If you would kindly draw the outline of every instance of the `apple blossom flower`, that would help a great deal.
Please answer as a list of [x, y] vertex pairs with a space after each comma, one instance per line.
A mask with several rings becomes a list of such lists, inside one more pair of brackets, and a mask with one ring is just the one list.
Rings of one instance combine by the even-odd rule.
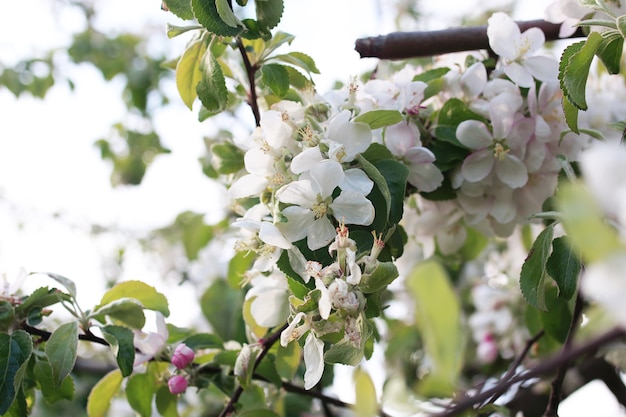
[[332, 118], [329, 123], [326, 138], [321, 141], [328, 146], [328, 153], [329, 157], [341, 163], [346, 162], [350, 162], [360, 153], [365, 151], [371, 143], [372, 137], [371, 130], [368, 124], [357, 122], [352, 122], [350, 119], [352, 115], [349, 110], [343, 110]]
[[195, 355], [194, 351], [185, 344], [181, 343], [181, 344], [177, 345], [174, 351], [171, 359], [171, 363], [178, 369], [183, 369], [193, 361]]
[[304, 349], [305, 374], [304, 375], [304, 388], [308, 390], [314, 387], [322, 377], [324, 369], [324, 354], [323, 349], [325, 344], [312, 333], [314, 332], [310, 332], [305, 342]]
[[280, 231], [292, 242], [298, 241], [306, 237], [308, 247], [312, 250], [318, 249], [330, 243], [337, 233], [328, 216], [330, 215], [348, 224], [367, 225], [371, 224], [374, 218], [374, 208], [371, 202], [360, 192], [352, 190], [342, 190], [338, 197], [333, 199], [332, 194], [345, 177], [343, 169], [338, 162], [331, 160], [323, 160], [313, 167], [298, 180], [288, 184], [277, 191], [276, 196], [278, 200], [284, 203], [292, 204], [281, 211], [287, 222], [277, 224]]
[[516, 23], [505, 13], [498, 12], [493, 14], [488, 20], [487, 34], [489, 39], [489, 44], [493, 51], [501, 57], [501, 69], [512, 81], [521, 87], [527, 88], [532, 86], [534, 82], [533, 77], [542, 81], [552, 81], [557, 79], [558, 69], [558, 63], [555, 59], [545, 56], [536, 56], [535, 54], [543, 45], [545, 41], [545, 34], [538, 28], [531, 28], [522, 33]]
[[168, 387], [170, 392], [175, 395], [180, 394], [185, 392], [188, 386], [188, 381], [184, 376], [180, 375], [174, 375], [168, 379]]
[[164, 316], [160, 312], [156, 312], [156, 332], [144, 332], [140, 330], [133, 329], [134, 337], [133, 341], [136, 351], [134, 365], [136, 366], [148, 361], [154, 357], [165, 348], [169, 333], [166, 325]]
[[579, 0], [555, 0], [545, 9], [545, 20], [552, 23], [561, 24], [559, 33], [559, 37], [564, 38], [570, 37], [578, 28], [577, 24], [584, 16], [590, 13], [590, 9], [585, 7], [580, 4]]
[[288, 297], [289, 295], [287, 279], [282, 273], [275, 271], [266, 276], [258, 272], [254, 278], [250, 281], [252, 287], [245, 295], [246, 300], [251, 299], [250, 313], [258, 325], [269, 328], [284, 323], [289, 314], [289, 304]]

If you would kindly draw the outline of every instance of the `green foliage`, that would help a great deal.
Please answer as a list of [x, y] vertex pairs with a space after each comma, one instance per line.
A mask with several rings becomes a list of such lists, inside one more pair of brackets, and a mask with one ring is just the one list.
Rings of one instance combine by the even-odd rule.
[[150, 371], [145, 373], [137, 373], [128, 378], [125, 391], [129, 405], [142, 417], [152, 417], [152, 400], [155, 394], [156, 388], [156, 381], [153, 374]]
[[372, 110], [361, 114], [355, 118], [354, 117], [354, 122], [359, 122], [368, 124], [372, 130], [384, 127], [393, 125], [402, 121], [403, 119], [402, 114], [395, 110]]
[[3, 375], [0, 379], [0, 415], [6, 414], [20, 391], [26, 365], [31, 355], [33, 348], [32, 339], [26, 332], [19, 330], [12, 334], [0, 333], [0, 375]]
[[184, 20], [192, 20], [194, 17], [192, 9], [190, 0], [163, 0], [169, 10], [177, 16]]
[[196, 88], [203, 76], [200, 66], [201, 60], [204, 56], [207, 50], [207, 46], [204, 38], [200, 38], [189, 44], [178, 61], [176, 68], [176, 84], [183, 103], [190, 109], [197, 96]]
[[357, 369], [354, 374], [355, 390], [355, 404], [353, 408], [355, 415], [359, 417], [374, 417], [378, 415], [379, 406], [378, 408], [376, 391], [372, 380], [369, 374], [361, 369]]
[[54, 380], [52, 367], [48, 361], [43, 358], [37, 360], [33, 368], [33, 374], [40, 390], [44, 398], [48, 403], [52, 404], [62, 400], [72, 400], [75, 392], [75, 387], [73, 378], [69, 375], [63, 379], [63, 380], [59, 387]]
[[575, 294], [577, 289], [578, 277], [581, 271], [581, 262], [577, 254], [571, 250], [571, 246], [566, 237], [560, 237], [553, 240], [552, 245], [552, 252], [546, 263], [546, 271], [558, 285], [559, 291], [559, 297], [569, 301]]
[[216, 334], [220, 336], [223, 340], [232, 340], [245, 341], [242, 317], [243, 295], [241, 290], [234, 289], [227, 284], [225, 280], [216, 279], [203, 295], [200, 301], [202, 312], [211, 325]]
[[123, 377], [129, 376], [132, 372], [135, 358], [134, 337], [133, 333], [129, 328], [112, 325], [102, 326], [101, 330], [104, 338], [110, 345], [114, 355], [115, 355], [117, 364], [121, 372]]
[[454, 392], [462, 365], [462, 355], [464, 340], [464, 336], [461, 330], [461, 317], [459, 301], [442, 266], [434, 260], [429, 260], [417, 265], [411, 272], [407, 278], [406, 285], [415, 302], [415, 321], [424, 342], [425, 349], [433, 363], [431, 372], [420, 381], [419, 390], [423, 395], [436, 396], [447, 396]]
[[78, 322], [73, 321], [59, 326], [52, 334], [46, 344], [45, 349], [46, 356], [52, 368], [53, 380], [55, 387], [59, 387], [63, 381], [69, 374], [72, 370], [76, 361], [78, 344]]
[[463, 101], [454, 98], [446, 101], [442, 107], [438, 114], [437, 124], [434, 130], [434, 135], [440, 140], [458, 147], [464, 148], [464, 146], [460, 143], [456, 137], [456, 131], [458, 126], [462, 121], [469, 120], [484, 120], [481, 116], [469, 109]]
[[537, 237], [522, 267], [520, 279], [520, 285], [522, 293], [529, 304], [540, 310], [547, 310], [545, 300], [545, 288], [546, 266], [550, 252], [554, 227], [551, 225], [545, 228]]
[[228, 102], [228, 93], [226, 87], [224, 74], [217, 60], [208, 49], [200, 63], [200, 69], [202, 76], [196, 87], [197, 95], [205, 109], [211, 114], [216, 114], [226, 109]]
[[[236, 36], [242, 33], [243, 27], [236, 25], [234, 27], [225, 22], [219, 12], [217, 6], [218, 0], [192, 0], [191, 3], [194, 15], [200, 24], [213, 34], [220, 36]], [[225, 10], [222, 9], [222, 13], [226, 14]]]
[[87, 405], [87, 413], [89, 417], [105, 417], [114, 396], [119, 390], [121, 386], [123, 378], [120, 371], [118, 369], [111, 371], [106, 375], [94, 386], [89, 395]]

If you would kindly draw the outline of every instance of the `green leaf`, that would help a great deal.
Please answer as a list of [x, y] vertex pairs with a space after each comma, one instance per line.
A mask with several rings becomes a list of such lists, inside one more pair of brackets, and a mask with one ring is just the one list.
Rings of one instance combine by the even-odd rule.
[[577, 287], [578, 279], [581, 269], [581, 262], [577, 254], [572, 251], [571, 246], [567, 237], [560, 237], [553, 240], [552, 245], [553, 246], [552, 253], [548, 259], [546, 265], [546, 270], [550, 276], [554, 279], [558, 286], [559, 290], [559, 297], [569, 300], [575, 294]]
[[244, 168], [244, 153], [238, 147], [231, 143], [227, 142], [220, 143], [216, 143], [211, 146], [210, 150], [213, 155], [213, 166], [217, 171], [218, 173], [226, 175], [231, 174], [235, 174]]
[[579, 134], [578, 121], [578, 115], [579, 109], [571, 103], [567, 96], [563, 96], [562, 101], [562, 105], [567, 125], [574, 133]]
[[157, 389], [155, 399], [157, 410], [162, 417], [179, 417], [177, 406], [178, 402], [178, 397], [170, 392], [167, 386], [163, 385]]
[[271, 89], [272, 93], [279, 97], [283, 97], [287, 94], [289, 87], [289, 74], [283, 65], [275, 64], [267, 64], [262, 66], [261, 70], [263, 82]]
[[15, 307], [15, 310], [18, 315], [23, 317], [28, 315], [29, 311], [36, 309], [42, 310], [40, 309], [56, 304], [64, 299], [69, 301], [69, 296], [60, 292], [56, 289], [50, 289], [47, 287], [40, 287], [31, 293], [27, 298], [22, 301], [22, 303]]
[[204, 333], [198, 333], [184, 339], [183, 343], [193, 350], [206, 349], [223, 349], [223, 343], [222, 339], [218, 336], [214, 334]]
[[356, 347], [353, 343], [343, 338], [341, 341], [331, 346], [324, 354], [324, 361], [331, 364], [337, 363], [346, 365], [355, 366], [360, 363], [364, 356], [364, 352], [362, 348]]
[[105, 293], [100, 302], [98, 308], [119, 299], [126, 298], [131, 298], [139, 301], [144, 308], [161, 312], [166, 317], [170, 315], [167, 298], [162, 294], [157, 292], [155, 288], [143, 282], [131, 280], [119, 283]]
[[240, 26], [231, 26], [223, 20], [217, 8], [216, 0], [191, 0], [191, 4], [193, 12], [198, 22], [210, 32], [220, 36], [238, 36], [244, 29]]
[[113, 397], [120, 389], [123, 378], [119, 370], [116, 369], [108, 373], [99, 381], [95, 385], [92, 389], [88, 397], [87, 404], [87, 413], [89, 417], [105, 417], [107, 412], [110, 407], [111, 401]]
[[415, 302], [415, 316], [416, 324], [422, 337], [426, 353], [432, 362], [431, 371], [420, 383], [418, 389], [422, 395], [446, 397], [454, 393], [457, 381], [461, 371], [464, 340], [461, 324], [461, 319], [459, 302], [445, 271], [439, 263], [433, 260], [427, 260], [417, 265], [407, 278], [406, 285]]
[[276, 360], [276, 369], [279, 375], [284, 379], [289, 380], [293, 379], [297, 371], [301, 361], [301, 355], [302, 349], [298, 343], [290, 343], [285, 347], [279, 344], [277, 349]]
[[421, 73], [417, 75], [413, 78], [413, 81], [421, 81], [427, 83], [434, 80], [442, 77], [448, 73], [450, 69], [446, 67], [442, 67], [440, 68], [435, 68]]
[[403, 120], [402, 114], [396, 110], [370, 110], [370, 111], [363, 113], [356, 117], [353, 121], [356, 122], [360, 122], [368, 124], [372, 130], [380, 128], [397, 124]]
[[170, 12], [171, 12], [180, 18], [184, 20], [193, 20], [194, 16], [191, 5], [191, 0], [164, 0], [165, 3]]
[[229, 262], [227, 276], [227, 281], [229, 285], [233, 288], [241, 288], [242, 280], [243, 282], [245, 272], [247, 272], [250, 267], [255, 259], [254, 253], [250, 252], [246, 252], [240, 251], [233, 256]]
[[465, 103], [459, 99], [453, 98], [454, 99], [447, 100], [439, 112], [438, 119], [434, 134], [436, 138], [444, 141], [449, 142], [458, 147], [464, 147], [458, 140], [456, 137], [456, 129], [461, 122], [467, 120], [484, 120], [481, 116], [469, 109]]
[[258, 22], [267, 29], [271, 29], [278, 25], [281, 19], [284, 7], [283, 0], [255, 0], [256, 14]]
[[122, 323], [132, 328], [141, 329], [145, 324], [145, 318], [143, 306], [136, 300], [131, 298], [120, 298], [122, 299], [115, 300], [95, 310], [90, 316], [93, 317], [102, 322], [106, 321], [102, 316], [108, 316], [114, 320], [114, 321]]
[[520, 283], [520, 287], [523, 295], [527, 302], [534, 307], [540, 310], [546, 311], [545, 296], [545, 287], [546, 265], [550, 251], [553, 234], [553, 224], [545, 228], [538, 236], [533, 244], [521, 270]]
[[290, 85], [291, 85], [297, 89], [302, 90], [307, 89], [313, 86], [313, 82], [308, 78], [304, 76], [301, 72], [292, 67], [285, 67], [289, 76], [289, 81]]
[[379, 412], [379, 406], [378, 406], [376, 390], [373, 382], [369, 374], [361, 369], [356, 369], [354, 373], [355, 397], [355, 402], [353, 408], [354, 413], [358, 417], [376, 417]]
[[61, 400], [70, 400], [73, 398], [75, 390], [73, 378], [69, 375], [65, 378], [59, 388], [54, 384], [53, 373], [51, 365], [44, 359], [38, 359], [33, 369], [34, 376], [41, 391], [46, 401], [51, 404], [55, 403]]
[[135, 374], [128, 379], [125, 390], [128, 403], [141, 417], [151, 417], [152, 413], [152, 402], [156, 389], [156, 383], [152, 373], [138, 373], [140, 374]]
[[15, 311], [12, 304], [5, 300], [0, 300], [0, 331], [5, 332], [13, 323], [15, 316]]
[[53, 372], [53, 378], [55, 386], [59, 387], [66, 376], [72, 371], [77, 357], [78, 337], [78, 321], [63, 324], [54, 331], [49, 339], [46, 343], [45, 352]]
[[590, 67], [596, 51], [603, 39], [601, 35], [597, 32], [591, 32], [586, 40], [580, 45], [571, 48], [574, 44], [564, 50], [561, 59], [561, 63], [559, 67], [559, 78], [563, 91], [571, 103], [580, 110], [587, 110], [587, 105], [585, 97], [585, 89]]
[[541, 323], [543, 328], [548, 335], [560, 343], [564, 343], [567, 337], [572, 316], [567, 300], [557, 295], [557, 288], [551, 287], [546, 289], [546, 301], [547, 311], [540, 311], [540, 317]]
[[233, 370], [233, 372], [242, 388], [245, 390], [249, 388], [253, 373], [255, 372], [254, 365], [257, 358], [260, 352], [258, 348], [245, 343], [238, 355]]
[[242, 22], [234, 15], [233, 11], [229, 5], [227, 0], [216, 0], [215, 2], [217, 11], [220, 17], [224, 23], [231, 27], [235, 28], [239, 27], [243, 27]]
[[394, 281], [399, 275], [396, 265], [392, 262], [380, 262], [371, 274], [364, 274], [359, 285], [359, 289], [366, 294], [376, 292], [387, 287], [390, 283]]
[[362, 153], [361, 156], [371, 163], [373, 164], [380, 160], [387, 159], [393, 159], [395, 158], [386, 146], [378, 143], [372, 143], [365, 152]]
[[[618, 74], [620, 71], [621, 60], [624, 42], [624, 38], [621, 36], [615, 36], [603, 40], [597, 49], [596, 54], [600, 59], [610, 74]], [[619, 18], [626, 18], [626, 16], [622, 16]]]
[[25, 331], [19, 330], [10, 335], [6, 333], [0, 333], [0, 415], [4, 415], [13, 403], [18, 393], [21, 389], [21, 385], [26, 364], [30, 357], [32, 352], [33, 346], [31, 337]]
[[379, 189], [386, 205], [384, 217], [386, 225], [390, 213], [391, 207], [391, 194], [387, 182], [384, 177], [376, 167], [370, 162], [362, 155], [357, 155], [357, 160], [361, 166], [363, 170]]
[[204, 107], [211, 113], [218, 113], [226, 109], [228, 101], [228, 92], [226, 86], [225, 78], [222, 70], [218, 62], [211, 52], [207, 50], [201, 63], [202, 77], [196, 88], [197, 94]]
[[606, 223], [602, 212], [595, 201], [582, 184], [564, 184], [557, 194], [557, 207], [563, 216], [563, 224], [568, 236], [571, 240], [572, 246], [576, 253], [580, 254], [583, 261], [589, 263], [602, 260], [624, 249], [615, 230]]
[[202, 78], [202, 72], [200, 69], [202, 60], [207, 50], [207, 46], [204, 39], [198, 39], [187, 47], [178, 61], [176, 68], [176, 85], [180, 96], [186, 106], [191, 109], [197, 95], [196, 87]]
[[218, 279], [211, 285], [203, 295], [201, 299], [201, 308], [204, 315], [211, 325], [216, 334], [226, 341], [231, 340], [236, 340], [245, 341], [244, 325], [242, 315], [243, 296], [242, 291], [231, 288], [224, 280]]
[[46, 272], [45, 274], [59, 283], [65, 287], [68, 291], [71, 296], [75, 298], [77, 294], [76, 287], [75, 283], [71, 280], [65, 277], [58, 274]]
[[616, 21], [617, 29], [618, 29], [622, 39], [626, 37], [626, 15], [622, 15], [617, 17]]
[[304, 53], [294, 51], [286, 54], [282, 54], [272, 57], [273, 60], [277, 60], [286, 63], [299, 67], [303, 69], [308, 73], [313, 73], [318, 74], [320, 73], [313, 59], [308, 55]]
[[404, 202], [407, 182], [409, 174], [409, 168], [399, 161], [388, 159], [390, 160], [382, 160], [374, 162], [374, 165], [385, 179], [388, 187], [390, 199], [389, 202], [388, 218], [387, 220], [389, 225], [394, 225], [400, 222], [403, 216]]
[[110, 344], [116, 359], [117, 364], [123, 376], [126, 377], [132, 373], [135, 358], [134, 337], [133, 331], [125, 327], [110, 325], [102, 327], [101, 329], [104, 339]]
[[281, 417], [273, 411], [272, 411], [268, 409], [250, 409], [248, 410], [247, 410], [237, 414], [237, 417]]

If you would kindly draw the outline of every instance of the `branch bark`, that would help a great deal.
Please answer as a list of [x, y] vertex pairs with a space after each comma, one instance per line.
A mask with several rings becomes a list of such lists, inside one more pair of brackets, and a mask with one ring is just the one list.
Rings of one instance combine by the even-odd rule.
[[[372, 57], [391, 60], [396, 60], [420, 57], [426, 57], [455, 52], [478, 50], [489, 50], [489, 41], [487, 35], [487, 26], [452, 28], [444, 30], [421, 32], [395, 32], [385, 35], [356, 39], [355, 48], [361, 58]], [[517, 21], [521, 31], [534, 27], [541, 29], [545, 35], [546, 41], [560, 40], [559, 35], [560, 25], [541, 20]], [[579, 29], [570, 38], [585, 37], [584, 33]]]

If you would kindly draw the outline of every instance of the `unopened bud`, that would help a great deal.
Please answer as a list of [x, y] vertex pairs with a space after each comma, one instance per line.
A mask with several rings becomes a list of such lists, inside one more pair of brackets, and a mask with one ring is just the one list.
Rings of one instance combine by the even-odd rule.
[[195, 354], [193, 350], [183, 343], [180, 343], [175, 349], [172, 357], [171, 362], [177, 369], [181, 369], [185, 368], [188, 364], [192, 362], [195, 356]]
[[188, 382], [185, 377], [180, 375], [176, 375], [171, 377], [168, 381], [168, 385], [169, 391], [173, 394], [180, 394], [186, 391], [188, 386]]

